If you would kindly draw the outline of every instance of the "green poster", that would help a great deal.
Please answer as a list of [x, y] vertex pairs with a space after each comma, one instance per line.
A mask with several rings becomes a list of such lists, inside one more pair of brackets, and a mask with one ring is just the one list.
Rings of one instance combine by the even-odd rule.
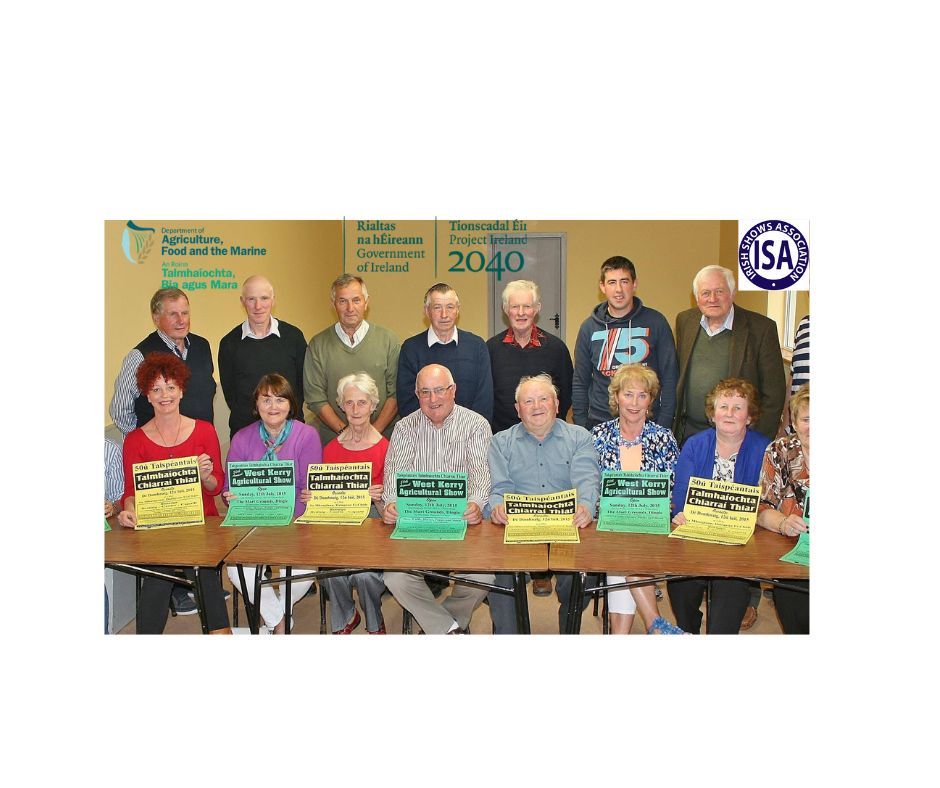
[[670, 474], [666, 472], [616, 471], [605, 470], [602, 475], [599, 516], [597, 530], [633, 533], [670, 534]]
[[810, 562], [810, 539], [809, 532], [804, 532], [799, 534], [798, 540], [795, 546], [787, 553], [778, 560], [808, 566]]
[[807, 488], [805, 494], [803, 506], [803, 513], [802, 517], [808, 528], [810, 524], [810, 490], [811, 489]]
[[229, 501], [229, 509], [222, 526], [281, 526], [289, 524], [293, 517], [296, 493], [293, 460], [277, 461], [231, 462], [227, 465], [228, 487], [234, 497]]
[[112, 530], [108, 522], [107, 518], [105, 518], [104, 521], [104, 531], [110, 531]]
[[396, 527], [390, 537], [394, 539], [439, 540], [463, 541], [466, 531], [466, 521], [462, 518], [467, 506], [467, 475], [462, 473], [407, 472], [397, 474], [396, 483], [398, 518]]

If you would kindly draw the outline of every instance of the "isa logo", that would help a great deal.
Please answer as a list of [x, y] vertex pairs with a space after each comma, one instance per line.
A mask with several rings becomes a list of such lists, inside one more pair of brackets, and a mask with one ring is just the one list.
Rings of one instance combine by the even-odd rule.
[[793, 223], [778, 219], [771, 219], [758, 222], [739, 221], [739, 227], [743, 230], [738, 248], [739, 264], [738, 288], [742, 290], [766, 290], [770, 291], [797, 290], [809, 290], [809, 255], [808, 222]]
[[122, 248], [126, 258], [133, 264], [142, 264], [151, 250], [153, 245], [155, 234], [155, 228], [149, 228], [138, 226], [132, 221], [128, 221], [123, 231], [122, 238]]

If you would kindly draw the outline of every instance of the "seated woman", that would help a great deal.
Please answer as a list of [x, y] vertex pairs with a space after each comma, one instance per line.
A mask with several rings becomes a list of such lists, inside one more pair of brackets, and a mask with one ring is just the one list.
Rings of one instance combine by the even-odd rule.
[[[379, 403], [378, 389], [374, 380], [367, 373], [354, 373], [338, 380], [336, 401], [340, 409], [345, 412], [348, 426], [324, 448], [323, 456], [326, 463], [349, 463], [372, 462], [372, 484], [369, 491], [372, 502], [370, 517], [381, 517], [384, 468], [389, 441], [372, 426], [371, 418]], [[356, 586], [362, 608], [366, 617], [366, 629], [369, 634], [387, 634], [381, 609], [381, 597], [385, 588], [382, 573], [370, 571], [343, 577], [334, 577], [323, 580], [323, 586], [328, 592], [332, 608], [331, 617], [335, 634], [351, 634], [362, 621], [352, 597], [352, 587]], [[345, 626], [336, 628], [341, 621]]]
[[[719, 382], [706, 398], [706, 414], [713, 427], [691, 436], [684, 444], [676, 467], [672, 509], [676, 512], [672, 521], [677, 525], [685, 523], [683, 508], [691, 476], [757, 486], [763, 455], [768, 440], [761, 434], [747, 427], [759, 417], [760, 407], [756, 389], [749, 381], [736, 378], [728, 378]], [[709, 583], [711, 587], [708, 615], [708, 634], [738, 634], [749, 599], [749, 581], [736, 578], [695, 578], [667, 582], [669, 597], [678, 625], [688, 632], [699, 633], [702, 619], [700, 607]]]
[[[136, 463], [159, 461], [174, 458], [197, 457], [204, 515], [213, 516], [218, 514], [214, 498], [221, 490], [222, 478], [219, 441], [212, 424], [184, 416], [180, 413], [179, 406], [191, 373], [183, 361], [171, 353], [149, 353], [139, 367], [135, 375], [138, 388], [144, 394], [155, 412], [153, 418], [127, 435], [123, 445], [124, 493], [118, 521], [121, 526], [134, 528], [137, 524], [132, 466]], [[146, 634], [161, 634], [165, 628], [173, 582], [144, 576], [141, 587], [137, 631]], [[231, 633], [219, 572], [209, 568], [200, 568], [201, 597], [210, 634]], [[194, 571], [188, 568], [184, 571], [191, 580], [195, 577]], [[149, 567], [158, 571], [165, 571], [165, 567]]]
[[[241, 429], [233, 436], [226, 462], [289, 460], [294, 462], [296, 491], [294, 516], [299, 516], [305, 508], [302, 492], [306, 490], [307, 466], [321, 462], [321, 444], [317, 430], [296, 419], [300, 412], [300, 407], [288, 379], [278, 374], [268, 374], [261, 378], [253, 393], [254, 413], [260, 420]], [[281, 583], [281, 601], [270, 584], [261, 587], [260, 613], [267, 627], [273, 634], [285, 634], [287, 621], [284, 600], [284, 587]], [[292, 605], [306, 594], [313, 580], [292, 582], [291, 591]], [[243, 567], [252, 604], [255, 575], [255, 567]], [[241, 589], [236, 566], [228, 566], [228, 575], [234, 586]], [[227, 476], [226, 487], [222, 494], [227, 503], [237, 496], [227, 490]], [[304, 568], [295, 568], [299, 573]]]
[[[809, 413], [810, 402], [809, 384], [804, 384], [792, 396], [789, 403], [790, 419], [795, 434], [780, 437], [767, 447], [760, 476], [761, 498], [757, 521], [757, 525], [792, 538], [810, 529], [803, 518], [804, 504], [810, 486]], [[774, 589], [774, 601], [784, 634], [809, 634], [809, 581], [785, 580], [787, 584], [807, 588], [806, 593], [778, 587]]]
[[[609, 409], [619, 417], [593, 427], [592, 436], [600, 470], [649, 471], [673, 473], [678, 456], [678, 446], [671, 431], [647, 419], [651, 405], [659, 395], [660, 385], [655, 370], [637, 363], [620, 366], [608, 386]], [[627, 589], [608, 591], [611, 634], [629, 634], [638, 607], [650, 634], [683, 634], [682, 630], [663, 619], [659, 612], [653, 583]], [[608, 583], [625, 582], [624, 576], [607, 575]], [[631, 576], [629, 580], [640, 580], [640, 576]]]

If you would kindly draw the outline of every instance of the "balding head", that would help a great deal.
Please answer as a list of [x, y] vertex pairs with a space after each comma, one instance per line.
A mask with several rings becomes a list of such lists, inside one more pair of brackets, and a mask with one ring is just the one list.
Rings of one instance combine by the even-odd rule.
[[420, 409], [435, 427], [440, 427], [453, 410], [455, 405], [456, 386], [451, 371], [442, 365], [432, 364], [426, 366], [419, 371], [416, 378], [416, 394], [419, 400]]
[[271, 322], [271, 313], [275, 302], [273, 285], [265, 276], [254, 275], [246, 279], [243, 285], [240, 299], [246, 313], [252, 333], [256, 336], [261, 337], [265, 336], [270, 332]]

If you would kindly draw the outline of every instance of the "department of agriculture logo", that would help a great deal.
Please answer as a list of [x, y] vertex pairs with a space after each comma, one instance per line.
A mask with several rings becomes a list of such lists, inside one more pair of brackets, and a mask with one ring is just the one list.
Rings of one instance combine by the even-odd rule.
[[128, 261], [134, 264], [143, 264], [153, 245], [155, 234], [155, 228], [149, 228], [138, 226], [132, 221], [128, 221], [123, 231], [122, 238], [122, 249]]
[[[807, 235], [792, 223], [777, 219], [773, 219], [754, 223], [741, 237], [739, 248], [739, 289], [780, 291], [788, 289], [809, 290], [808, 277], [804, 278], [809, 266], [809, 247]], [[748, 226], [749, 222], [741, 225]]]

